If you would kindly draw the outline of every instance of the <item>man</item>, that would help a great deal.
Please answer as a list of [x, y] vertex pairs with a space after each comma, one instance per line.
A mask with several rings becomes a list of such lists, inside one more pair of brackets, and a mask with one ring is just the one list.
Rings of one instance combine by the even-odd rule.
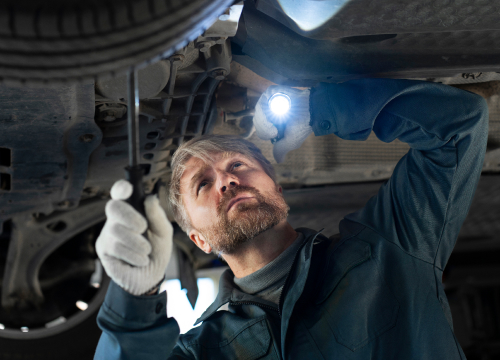
[[[178, 149], [172, 163], [173, 173], [170, 198], [176, 220], [202, 251], [219, 253], [231, 268], [222, 275], [218, 297], [198, 321], [200, 326], [179, 337], [177, 323], [165, 314], [165, 294], [155, 294], [169, 257], [172, 229], [154, 196], [145, 202], [148, 225], [148, 243], [141, 235], [147, 228], [146, 221], [122, 200], [130, 196], [130, 184], [118, 182], [112, 190], [113, 199], [107, 206], [108, 221], [97, 243], [98, 255], [113, 280], [98, 318], [103, 333], [95, 357], [100, 359], [231, 359], [465, 359], [464, 355], [454, 335], [450, 310], [441, 282], [442, 274], [470, 205], [481, 171], [486, 144], [488, 116], [486, 102], [477, 95], [439, 84], [402, 80], [370, 79], [337, 84], [321, 84], [309, 91], [272, 87], [264, 93], [258, 104], [254, 121], [258, 135], [267, 139], [277, 138], [278, 131], [267, 107], [268, 98], [278, 91], [287, 93], [293, 104], [282, 139], [275, 143], [274, 157], [281, 162], [287, 151], [298, 147], [312, 131], [317, 136], [333, 133], [347, 140], [365, 140], [373, 130], [381, 141], [390, 142], [397, 138], [409, 144], [411, 149], [398, 163], [392, 176], [362, 210], [346, 216], [339, 226], [340, 235], [329, 238], [310, 229], [294, 229], [286, 222], [287, 208], [270, 164], [251, 143], [226, 137], [193, 139]], [[217, 310], [227, 303], [229, 311]]]

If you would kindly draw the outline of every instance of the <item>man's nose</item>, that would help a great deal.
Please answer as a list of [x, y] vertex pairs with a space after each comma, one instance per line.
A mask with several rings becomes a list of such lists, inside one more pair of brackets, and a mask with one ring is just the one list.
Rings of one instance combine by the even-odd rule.
[[219, 179], [219, 184], [218, 188], [221, 196], [223, 194], [231, 187], [236, 187], [239, 183], [237, 179], [233, 176], [229, 174], [223, 174]]

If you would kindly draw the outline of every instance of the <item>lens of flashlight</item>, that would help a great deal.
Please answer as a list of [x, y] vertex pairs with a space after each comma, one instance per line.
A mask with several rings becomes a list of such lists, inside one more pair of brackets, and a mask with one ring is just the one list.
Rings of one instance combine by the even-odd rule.
[[290, 109], [291, 105], [291, 101], [289, 96], [283, 93], [275, 93], [269, 100], [269, 107], [274, 114], [280, 116], [285, 115]]

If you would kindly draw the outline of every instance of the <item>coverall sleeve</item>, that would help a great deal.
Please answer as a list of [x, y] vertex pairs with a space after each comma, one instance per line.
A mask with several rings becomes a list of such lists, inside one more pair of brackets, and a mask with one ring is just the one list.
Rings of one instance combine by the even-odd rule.
[[[97, 320], [99, 326], [103, 331], [97, 347], [94, 359], [99, 360], [160, 359], [164, 360], [171, 354], [177, 342], [179, 335], [179, 328], [175, 319], [166, 317], [166, 292], [153, 296], [136, 296], [129, 294], [112, 281], [98, 315]], [[186, 358], [181, 356], [175, 356], [176, 360]]]
[[488, 128], [488, 108], [485, 100], [477, 95], [445, 85], [418, 81], [382, 79], [363, 79], [340, 84], [321, 84], [311, 92], [311, 124], [316, 135], [333, 133], [343, 139], [352, 140], [365, 140], [373, 130], [377, 137], [384, 142], [391, 142], [396, 138], [409, 144], [411, 149], [398, 163], [391, 177], [380, 189], [377, 195], [369, 200], [364, 208], [345, 217], [370, 228], [411, 255], [443, 269], [453, 249], [460, 229], [469, 209], [481, 172], [486, 147]]

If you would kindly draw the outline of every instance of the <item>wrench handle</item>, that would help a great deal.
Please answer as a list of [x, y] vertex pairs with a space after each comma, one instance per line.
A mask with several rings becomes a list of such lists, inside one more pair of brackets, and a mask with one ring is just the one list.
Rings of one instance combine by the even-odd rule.
[[132, 184], [133, 188], [133, 193], [127, 201], [132, 206], [142, 215], [147, 219], [145, 212], [144, 204], [145, 196], [143, 185], [144, 168], [139, 165], [135, 166], [128, 166], [125, 168], [126, 174], [126, 179]]

